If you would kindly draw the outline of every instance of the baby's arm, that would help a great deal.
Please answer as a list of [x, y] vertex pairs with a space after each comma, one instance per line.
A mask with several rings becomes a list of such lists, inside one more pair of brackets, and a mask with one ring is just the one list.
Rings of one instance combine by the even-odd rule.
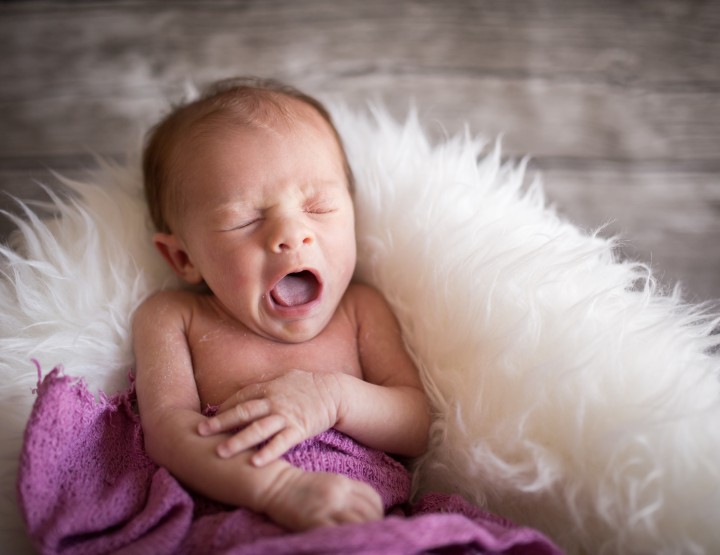
[[364, 381], [345, 375], [338, 375], [342, 389], [341, 403], [337, 428], [365, 444], [384, 451], [407, 456], [420, 456], [427, 448], [430, 419], [429, 405], [416, 368], [405, 348], [398, 322], [384, 298], [375, 290], [367, 286], [355, 285], [352, 290], [358, 324], [358, 345]]
[[368, 446], [398, 455], [415, 456], [423, 454], [427, 448], [430, 410], [417, 370], [406, 350], [397, 320], [383, 297], [374, 289], [361, 285], [354, 285], [352, 291], [358, 323], [358, 346], [364, 381], [343, 374], [337, 375], [341, 389], [341, 401], [336, 428]]
[[350, 300], [358, 324], [357, 337], [363, 380], [341, 373], [322, 374], [296, 370], [271, 381], [250, 386], [237, 392], [222, 405], [217, 416], [203, 423], [199, 429], [203, 435], [210, 435], [246, 424], [251, 424], [221, 444], [218, 452], [225, 457], [229, 457], [271, 438], [273, 439], [251, 459], [254, 464], [261, 465], [277, 458], [294, 445], [332, 426], [370, 447], [404, 456], [418, 456], [426, 450], [430, 418], [428, 404], [416, 369], [405, 349], [397, 321], [383, 297], [375, 290], [365, 286], [355, 285], [349, 290]]
[[176, 478], [190, 488], [218, 501], [266, 513], [277, 522], [291, 529], [300, 530], [318, 526], [370, 520], [382, 517], [382, 505], [376, 492], [369, 485], [337, 475], [303, 472], [280, 459], [260, 468], [249, 463], [252, 452], [245, 451], [230, 459], [221, 459], [216, 453], [219, 444], [228, 438], [224, 433], [204, 438], [197, 433], [198, 424], [205, 419], [200, 412], [200, 401], [194, 379], [190, 351], [186, 341], [185, 326], [190, 314], [188, 293], [166, 292], [151, 297], [136, 312], [133, 323], [133, 339], [137, 368], [137, 396], [147, 452], [156, 463], [167, 468]]

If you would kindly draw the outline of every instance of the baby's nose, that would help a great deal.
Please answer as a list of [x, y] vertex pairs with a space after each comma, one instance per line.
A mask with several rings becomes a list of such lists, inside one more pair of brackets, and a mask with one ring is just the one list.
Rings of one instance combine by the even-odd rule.
[[268, 235], [268, 248], [275, 253], [280, 253], [293, 251], [303, 246], [313, 244], [313, 236], [311, 230], [298, 219], [289, 217], [279, 218]]

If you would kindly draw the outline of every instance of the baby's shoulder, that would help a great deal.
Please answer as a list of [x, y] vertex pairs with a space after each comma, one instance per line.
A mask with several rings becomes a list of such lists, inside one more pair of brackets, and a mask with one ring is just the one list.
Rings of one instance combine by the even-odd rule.
[[367, 300], [373, 301], [384, 300], [384, 298], [378, 290], [372, 286], [358, 282], [352, 282], [348, 287], [345, 294], [345, 298], [354, 302], [358, 301]]
[[163, 289], [150, 294], [141, 305], [151, 305], [155, 307], [166, 306], [181, 306], [186, 305], [190, 306], [196, 302], [197, 293], [181, 289]]
[[168, 289], [155, 292], [146, 298], [139, 306], [136, 311], [134, 316], [135, 320], [153, 320], [158, 322], [164, 320], [180, 319], [183, 320], [192, 314], [197, 304], [197, 294], [192, 292], [178, 289]]
[[375, 288], [367, 284], [352, 282], [347, 290], [344, 299], [347, 304], [360, 318], [364, 315], [381, 312], [381, 313], [390, 312], [391, 310], [389, 305], [382, 293]]

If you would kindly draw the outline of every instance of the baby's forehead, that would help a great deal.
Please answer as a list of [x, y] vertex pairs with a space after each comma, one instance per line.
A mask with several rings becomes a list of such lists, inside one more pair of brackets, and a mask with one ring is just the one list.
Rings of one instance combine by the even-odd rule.
[[212, 108], [206, 116], [199, 119], [201, 124], [203, 120], [222, 125], [235, 126], [242, 126], [250, 128], [285, 128], [290, 129], [299, 125], [307, 124], [324, 127], [329, 131], [329, 124], [316, 108], [303, 99], [274, 91], [255, 91], [254, 94], [244, 95], [239, 98], [230, 98], [225, 102], [219, 102], [216, 110]]
[[192, 159], [197, 157], [200, 152], [214, 149], [218, 140], [222, 143], [238, 134], [270, 133], [282, 136], [298, 145], [306, 142], [310, 136], [318, 137], [320, 141], [326, 145], [327, 151], [343, 160], [344, 154], [338, 137], [330, 123], [312, 106], [300, 100], [292, 98], [283, 98], [263, 106], [257, 106], [251, 112], [244, 107], [228, 106], [205, 114], [191, 122], [175, 136], [174, 146], [169, 159], [170, 167], [182, 171]]
[[[301, 99], [279, 94], [268, 98], [261, 95], [251, 103], [225, 103], [212, 110], [199, 114], [182, 129], [178, 129], [171, 165], [179, 175], [198, 163], [212, 160], [217, 149], [231, 142], [236, 145], [237, 138], [251, 136], [256, 132], [263, 135], [277, 135], [292, 149], [305, 147], [309, 141], [318, 140], [314, 145], [330, 156], [337, 159], [342, 165], [344, 158], [342, 146], [331, 122], [311, 104]], [[238, 143], [248, 145], [248, 154], [258, 155], [257, 149], [251, 146], [256, 142], [251, 139], [249, 143]]]

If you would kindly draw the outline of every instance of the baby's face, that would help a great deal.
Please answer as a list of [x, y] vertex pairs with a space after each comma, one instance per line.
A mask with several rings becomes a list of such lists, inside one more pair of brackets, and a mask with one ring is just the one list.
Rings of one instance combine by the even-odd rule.
[[224, 310], [255, 333], [274, 340], [293, 343], [309, 340], [322, 331], [333, 315], [352, 277], [356, 260], [353, 205], [339, 147], [327, 123], [311, 108], [302, 105], [292, 122], [281, 122], [258, 128], [243, 128], [227, 125], [180, 145], [180, 182], [183, 209], [179, 219], [178, 235], [197, 273], [190, 281], [205, 281]]

